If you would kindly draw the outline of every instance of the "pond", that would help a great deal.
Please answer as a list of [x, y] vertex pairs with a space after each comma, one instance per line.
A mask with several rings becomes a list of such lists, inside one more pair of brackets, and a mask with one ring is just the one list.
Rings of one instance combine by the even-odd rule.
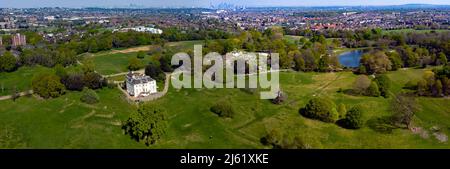
[[355, 50], [347, 52], [346, 52], [339, 55], [338, 58], [340, 64], [345, 67], [354, 68], [359, 67], [360, 63], [360, 59], [364, 52], [363, 50]]

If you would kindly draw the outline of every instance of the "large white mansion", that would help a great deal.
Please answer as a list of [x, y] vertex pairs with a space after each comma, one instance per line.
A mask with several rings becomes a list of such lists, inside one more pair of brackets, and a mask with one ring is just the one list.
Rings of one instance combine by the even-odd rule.
[[148, 76], [138, 73], [129, 72], [126, 76], [126, 85], [127, 91], [130, 96], [138, 97], [147, 96], [149, 95], [157, 92], [157, 88], [156, 81], [149, 76]]

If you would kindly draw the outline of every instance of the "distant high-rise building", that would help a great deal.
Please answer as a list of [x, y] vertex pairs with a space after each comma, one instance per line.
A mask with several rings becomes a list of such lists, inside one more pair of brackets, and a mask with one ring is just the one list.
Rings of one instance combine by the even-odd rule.
[[15, 46], [19, 46], [26, 45], [26, 36], [24, 35], [22, 35], [18, 33], [17, 34], [12, 36], [12, 46], [17, 47]]

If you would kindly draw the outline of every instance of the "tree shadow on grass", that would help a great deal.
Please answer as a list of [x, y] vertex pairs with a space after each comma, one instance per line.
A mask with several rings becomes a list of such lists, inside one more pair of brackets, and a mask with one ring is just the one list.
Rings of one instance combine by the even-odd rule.
[[355, 128], [351, 128], [347, 126], [347, 122], [346, 119], [340, 119], [336, 121], [336, 125], [337, 125], [343, 128], [348, 129], [353, 129]]
[[367, 121], [367, 126], [373, 130], [380, 133], [388, 134], [392, 133], [394, 129], [398, 129], [398, 127], [392, 123], [391, 118], [393, 117], [387, 116], [382, 116], [384, 117], [379, 117], [373, 118]]

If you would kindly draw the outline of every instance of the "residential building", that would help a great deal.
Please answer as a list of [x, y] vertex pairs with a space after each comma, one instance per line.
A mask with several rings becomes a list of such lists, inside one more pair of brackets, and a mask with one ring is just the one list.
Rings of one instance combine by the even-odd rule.
[[26, 44], [26, 36], [24, 35], [22, 35], [18, 33], [12, 36], [12, 46], [16, 47], [17, 46], [27, 45]]

